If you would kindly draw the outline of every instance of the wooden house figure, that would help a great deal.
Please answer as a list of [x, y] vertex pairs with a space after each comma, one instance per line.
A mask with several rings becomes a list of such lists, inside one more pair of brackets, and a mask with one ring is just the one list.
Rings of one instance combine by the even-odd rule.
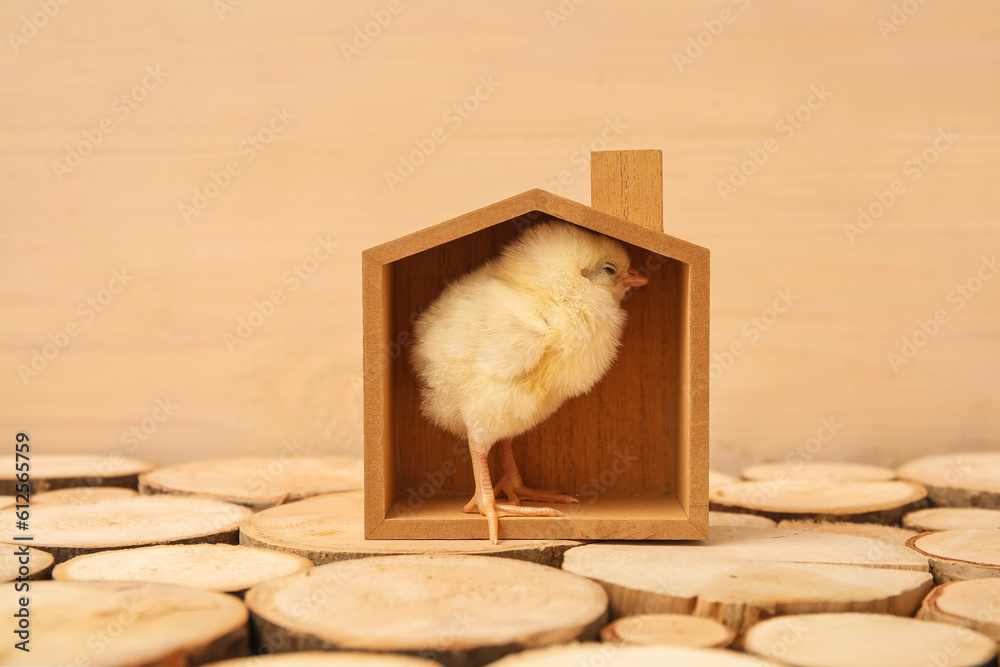
[[[499, 539], [701, 539], [708, 535], [709, 303], [709, 251], [662, 232], [662, 158], [660, 150], [595, 152], [592, 156], [592, 206], [587, 206], [536, 188], [363, 252], [365, 532], [368, 539], [487, 539], [487, 521], [481, 514], [461, 512], [475, 489], [467, 443], [435, 427], [420, 412], [416, 382], [408, 357], [414, 320], [450, 282], [492, 257], [527, 225], [556, 218], [614, 238], [625, 244], [635, 268], [647, 274], [650, 284], [633, 291], [623, 304], [629, 318], [618, 358], [606, 376], [590, 393], [567, 401], [554, 415], [533, 430], [514, 439], [514, 453], [527, 485], [575, 494], [580, 504], [552, 506], [564, 511], [563, 517], [502, 517], [499, 524]], [[500, 470], [493, 451], [490, 458], [494, 481]]]

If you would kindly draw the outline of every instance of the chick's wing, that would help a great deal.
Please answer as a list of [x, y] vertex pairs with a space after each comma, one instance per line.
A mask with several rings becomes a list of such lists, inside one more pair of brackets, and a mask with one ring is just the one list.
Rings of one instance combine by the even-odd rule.
[[491, 291], [492, 297], [478, 319], [478, 327], [484, 341], [477, 351], [476, 362], [481, 372], [499, 379], [515, 379], [525, 376], [538, 366], [546, 349], [550, 328], [547, 322], [536, 310], [528, 296], [503, 287]]

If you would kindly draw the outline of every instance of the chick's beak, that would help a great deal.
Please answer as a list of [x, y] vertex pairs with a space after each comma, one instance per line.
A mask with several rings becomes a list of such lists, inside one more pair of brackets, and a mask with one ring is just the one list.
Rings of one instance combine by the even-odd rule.
[[648, 284], [649, 280], [646, 276], [640, 273], [633, 268], [629, 268], [622, 284], [626, 287], [639, 287]]

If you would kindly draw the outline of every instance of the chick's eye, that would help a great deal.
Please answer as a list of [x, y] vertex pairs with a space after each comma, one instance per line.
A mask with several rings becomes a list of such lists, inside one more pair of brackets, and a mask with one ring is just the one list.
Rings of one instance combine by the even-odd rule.
[[612, 266], [607, 266], [603, 267], [603, 269], [608, 275], [615, 275], [616, 271], [616, 269]]

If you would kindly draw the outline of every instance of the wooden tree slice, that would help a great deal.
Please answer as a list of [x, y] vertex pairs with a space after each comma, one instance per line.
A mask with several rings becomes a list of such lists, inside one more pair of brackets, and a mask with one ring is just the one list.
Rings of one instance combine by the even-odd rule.
[[734, 475], [716, 470], [709, 470], [709, 489], [726, 485], [739, 483], [740, 479]]
[[840, 613], [787, 616], [762, 622], [747, 633], [745, 647], [748, 652], [768, 658], [777, 659], [796, 667], [828, 667], [837, 666], [866, 667], [927, 667], [937, 665], [951, 667], [985, 667], [993, 665], [997, 650], [994, 642], [984, 635], [951, 625], [879, 614]]
[[923, 533], [911, 539], [906, 545], [929, 558], [930, 568], [936, 583], [941, 584], [953, 581], [993, 577], [1000, 577], [1000, 529], [969, 529]]
[[[153, 469], [155, 464], [137, 459], [114, 456], [81, 455], [30, 454], [30, 488], [32, 493], [47, 491], [55, 489], [86, 486], [97, 487], [109, 486], [137, 489], [139, 475]], [[17, 483], [14, 456], [0, 457], [0, 494], [14, 495]]]
[[951, 507], [978, 507], [1000, 509], [1000, 452], [979, 452], [932, 456], [917, 459], [901, 466], [897, 471], [900, 477], [918, 482], [927, 488], [931, 503], [936, 506]]
[[679, 613], [714, 618], [740, 634], [757, 621], [779, 614], [857, 610], [912, 615], [932, 584], [925, 560], [906, 548], [867, 538], [811, 531], [791, 531], [763, 528], [713, 527], [711, 540], [700, 542], [635, 544], [590, 544], [567, 551], [562, 569], [597, 580], [608, 591], [613, 617], [643, 613]]
[[[54, 505], [32, 508], [28, 531], [15, 531], [12, 513], [6, 535], [23, 534], [32, 536], [31, 545], [49, 551], [58, 563], [83, 554], [112, 549], [175, 543], [237, 543], [239, 523], [252, 513], [248, 508], [207, 498], [159, 496], [155, 497], [140, 497], [130, 500], [105, 501], [84, 505]], [[0, 534], [0, 542], [9, 542], [10, 538]]]
[[240, 544], [275, 550], [304, 556], [317, 565], [336, 561], [393, 554], [427, 554], [431, 555], [458, 554], [503, 556], [558, 567], [566, 550], [582, 543], [568, 540], [503, 540], [495, 546], [487, 540], [365, 540], [364, 535], [364, 504], [362, 491], [351, 491], [320, 496], [265, 510], [249, 518], [240, 528]]
[[[29, 503], [31, 507], [50, 505], [71, 505], [86, 504], [108, 500], [115, 500], [132, 499], [138, 497], [138, 491], [129, 488], [108, 486], [104, 487], [83, 486], [63, 488], [50, 491], [29, 494]], [[0, 508], [17, 504], [14, 496], [3, 496], [0, 500]]]
[[[0, 582], [10, 582], [19, 578], [31, 580], [47, 579], [52, 569], [55, 560], [50, 554], [27, 546], [27, 556], [21, 552], [21, 545], [16, 546], [5, 548], [0, 555]], [[27, 563], [22, 562], [21, 558], [27, 558]]]
[[890, 468], [851, 462], [799, 462], [795, 463], [769, 463], [750, 466], [741, 472], [743, 479], [754, 481], [772, 481], [803, 480], [837, 482], [859, 482], [888, 481], [896, 479], [896, 472]]
[[38, 493], [30, 496], [30, 503], [32, 507], [52, 505], [74, 505], [89, 504], [97, 502], [134, 499], [138, 497], [138, 492], [132, 488], [114, 487], [73, 487]]
[[614, 547], [614, 551], [637, 554], [656, 555], [654, 560], [668, 553], [671, 558], [692, 562], [707, 554], [714, 558], [724, 557], [739, 560], [757, 560], [766, 562], [815, 563], [841, 565], [857, 565], [877, 568], [909, 570], [927, 573], [929, 569], [926, 559], [909, 548], [890, 544], [883, 541], [854, 535], [750, 526], [712, 526], [709, 540], [694, 541], [633, 543], [629, 542], [590, 544], [572, 549], [568, 553], [580, 554], [606, 547]]
[[390, 654], [378, 654], [349, 651], [332, 652], [328, 651], [302, 651], [304, 652], [254, 656], [213, 663], [205, 667], [381, 667], [431, 667], [440, 666], [438, 662], [418, 657]]
[[346, 649], [408, 653], [434, 658], [446, 665], [481, 665], [519, 649], [594, 637], [606, 620], [607, 596], [598, 584], [553, 568], [513, 560], [470, 556], [396, 556], [336, 562], [254, 587], [245, 595], [252, 621], [267, 650], [277, 652], [319, 649]]
[[710, 510], [740, 512], [762, 515], [777, 521], [796, 518], [829, 521], [844, 521], [865, 523], [898, 524], [902, 515], [926, 505], [926, 491], [918, 484], [898, 481], [876, 482], [833, 482], [794, 480], [781, 483], [770, 481], [755, 481], [720, 487], [710, 490]]
[[709, 526], [745, 526], [774, 527], [777, 525], [775, 521], [761, 516], [751, 514], [714, 511], [709, 511]]
[[141, 581], [174, 584], [206, 590], [239, 594], [262, 582], [296, 573], [312, 567], [312, 562], [302, 556], [226, 544], [194, 544], [190, 545], [164, 545], [85, 554], [59, 564], [53, 572], [53, 579], [68, 581]]
[[625, 646], [613, 644], [579, 643], [532, 650], [510, 655], [490, 665], [490, 667], [664, 667], [668, 666], [687, 667], [778, 667], [778, 663], [732, 651], [663, 646]]
[[604, 628], [600, 634], [602, 642], [636, 645], [669, 645], [696, 648], [725, 648], [734, 640], [735, 635], [731, 629], [715, 620], [701, 617], [677, 614], [639, 614], [618, 619]]
[[15, 595], [0, 596], [0, 626], [8, 640], [0, 644], [0, 665], [200, 665], [212, 661], [247, 655], [247, 611], [239, 599], [229, 595], [161, 584], [106, 582], [65, 582], [41, 581], [30, 584], [30, 653], [14, 648], [17, 599]]
[[991, 578], [951, 582], [937, 587], [926, 597], [918, 613], [917, 618], [927, 620], [944, 622], [967, 627], [1000, 641], [1000, 578]]
[[360, 458], [330, 456], [326, 457], [299, 457], [284, 459], [256, 457], [225, 458], [202, 460], [162, 467], [141, 476], [139, 487], [142, 494], [169, 493], [187, 495], [204, 495], [247, 506], [258, 510], [324, 493], [360, 489], [363, 485], [363, 462]]
[[878, 524], [839, 522], [814, 521], [802, 519], [789, 519], [780, 522], [777, 527], [790, 530], [815, 530], [834, 533], [855, 535], [883, 540], [901, 546], [906, 546], [909, 539], [915, 536], [918, 532], [898, 527]]
[[1000, 528], [1000, 510], [968, 507], [949, 508], [945, 507], [938, 507], [920, 510], [907, 514], [903, 519], [903, 525], [918, 531], [933, 531], [984, 528]]

